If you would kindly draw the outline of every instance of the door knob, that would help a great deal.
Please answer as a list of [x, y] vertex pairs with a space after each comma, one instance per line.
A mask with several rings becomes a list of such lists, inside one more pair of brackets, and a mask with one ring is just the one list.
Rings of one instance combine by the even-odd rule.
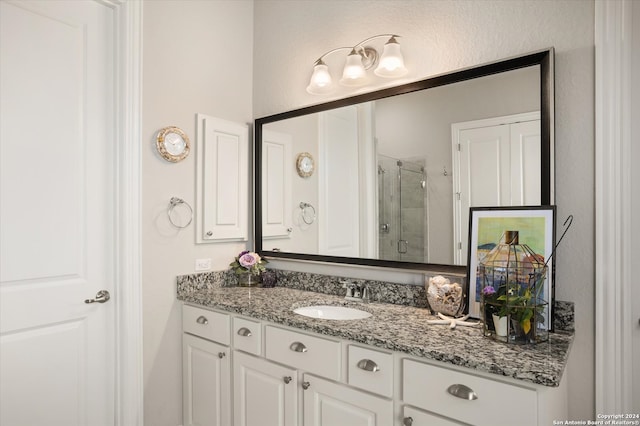
[[106, 290], [99, 290], [94, 299], [87, 299], [83, 302], [87, 304], [96, 303], [104, 303], [110, 300], [110, 293]]

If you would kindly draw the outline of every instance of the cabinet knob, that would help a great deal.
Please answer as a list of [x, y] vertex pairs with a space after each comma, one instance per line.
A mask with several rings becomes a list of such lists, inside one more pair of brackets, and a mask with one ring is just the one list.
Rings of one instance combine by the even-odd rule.
[[211, 231], [207, 231], [206, 234], [207, 237], [211, 237], [213, 234], [213, 232]]
[[306, 390], [311, 386], [310, 382], [305, 381], [305, 382], [302, 383], [302, 387], [305, 391]]
[[207, 318], [203, 316], [199, 316], [196, 321], [199, 324], [206, 325], [208, 324], [208, 320]]
[[225, 357], [226, 355], [226, 353], [224, 352], [219, 352], [218, 355], [219, 358], [221, 359]]
[[306, 347], [303, 343], [299, 342], [294, 342], [290, 345], [290, 349], [293, 351], [302, 353], [307, 352], [307, 348]]
[[411, 417], [405, 417], [403, 420], [403, 426], [411, 426], [413, 423], [413, 418]]
[[467, 400], [474, 400], [478, 399], [477, 394], [470, 388], [462, 384], [453, 384], [447, 388], [447, 392], [452, 395], [459, 398]]
[[380, 371], [380, 369], [377, 364], [373, 361], [369, 359], [362, 359], [357, 363], [357, 367], [363, 370], [372, 372], [376, 372]]
[[285, 384], [289, 384], [291, 382], [292, 378], [291, 376], [285, 376], [283, 379], [283, 380]]
[[251, 331], [247, 328], [245, 327], [241, 327], [237, 332], [237, 334], [244, 337], [248, 337], [252, 336], [252, 335]]

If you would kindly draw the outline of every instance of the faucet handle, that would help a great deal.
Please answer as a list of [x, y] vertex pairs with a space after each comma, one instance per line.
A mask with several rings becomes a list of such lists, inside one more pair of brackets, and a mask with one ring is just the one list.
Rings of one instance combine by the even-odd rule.
[[363, 286], [362, 292], [361, 296], [363, 301], [368, 302], [370, 301], [370, 292], [368, 287], [367, 286]]

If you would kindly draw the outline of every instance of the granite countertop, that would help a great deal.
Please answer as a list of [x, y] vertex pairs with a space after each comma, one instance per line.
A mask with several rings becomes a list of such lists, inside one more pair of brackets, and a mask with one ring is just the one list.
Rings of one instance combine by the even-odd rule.
[[[427, 324], [428, 319], [438, 319], [426, 309], [392, 304], [349, 302], [342, 297], [283, 287], [265, 288], [221, 287], [188, 292], [178, 292], [178, 299], [188, 303], [221, 310], [329, 336], [335, 337], [445, 363], [545, 386], [559, 386], [574, 334], [570, 332], [549, 333], [549, 341], [533, 345], [518, 345], [501, 343], [484, 337], [481, 326], [473, 327], [458, 326], [451, 330], [448, 325]], [[370, 312], [372, 316], [365, 319], [340, 321], [309, 318], [292, 312], [294, 308], [319, 304], [330, 305], [346, 305]]]

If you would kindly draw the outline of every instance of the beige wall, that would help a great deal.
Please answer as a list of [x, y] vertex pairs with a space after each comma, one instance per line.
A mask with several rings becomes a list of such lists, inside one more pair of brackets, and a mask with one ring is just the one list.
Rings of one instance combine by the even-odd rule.
[[176, 299], [176, 275], [193, 273], [195, 258], [212, 258], [213, 270], [226, 269], [233, 256], [245, 247], [245, 243], [231, 243], [196, 245], [194, 223], [179, 232], [169, 224], [165, 211], [171, 196], [181, 197], [195, 208], [195, 152], [178, 164], [166, 162], [156, 152], [154, 142], [155, 133], [164, 126], [174, 125], [181, 127], [190, 137], [194, 150], [196, 137], [196, 112], [244, 123], [252, 121], [252, 81], [253, 1], [211, 1], [149, 0], [144, 3], [143, 19], [144, 25], [142, 159], [143, 183], [142, 213], [144, 365], [145, 397], [145, 425], [176, 426], [182, 423], [181, 356], [181, 322], [179, 305]]
[[[343, 90], [329, 97], [308, 95], [305, 90], [314, 62], [321, 54], [335, 47], [352, 45], [372, 35], [389, 32], [403, 35], [400, 41], [410, 73], [406, 79], [416, 79], [553, 46], [556, 50], [556, 200], [560, 225], [569, 213], [575, 216], [572, 229], [557, 252], [556, 297], [576, 302], [577, 331], [567, 371], [570, 399], [569, 412], [572, 419], [594, 418], [594, 114], [594, 2], [569, 0], [545, 1], [503, 0], [464, 1], [420, 0], [371, 1], [315, 0], [300, 1], [278, 0], [255, 1], [254, 52], [254, 115], [259, 117], [346, 96], [355, 92]], [[408, 282], [419, 282], [420, 278], [406, 273], [381, 273], [363, 268], [331, 267], [333, 273], [349, 273], [355, 276], [399, 277]], [[274, 261], [277, 266], [326, 272], [328, 267]], [[337, 53], [326, 63], [337, 62], [344, 59]]]

